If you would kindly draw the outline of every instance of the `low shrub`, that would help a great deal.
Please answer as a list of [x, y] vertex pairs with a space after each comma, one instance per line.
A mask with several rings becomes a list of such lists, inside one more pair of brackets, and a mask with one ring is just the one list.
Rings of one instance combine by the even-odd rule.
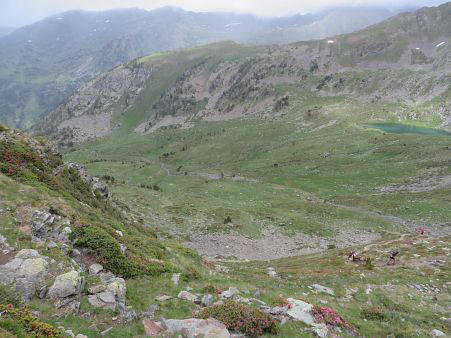
[[200, 311], [197, 317], [203, 319], [214, 318], [226, 325], [228, 330], [241, 332], [248, 336], [254, 337], [266, 334], [277, 334], [278, 330], [278, 326], [276, 322], [273, 318], [257, 309], [231, 300], [227, 300], [221, 305], [217, 305], [206, 308]]
[[313, 306], [312, 311], [314, 319], [316, 323], [324, 323], [328, 325], [341, 327], [342, 328], [347, 329], [353, 332], [356, 332], [355, 328], [351, 324], [346, 321], [339, 315], [337, 311], [329, 307], [321, 306]]
[[363, 319], [377, 321], [382, 321], [385, 319], [385, 315], [383, 311], [380, 307], [373, 307], [369, 308], [361, 310], [360, 315], [361, 318]]
[[116, 241], [111, 235], [100, 227], [90, 226], [81, 226], [74, 230], [73, 235], [75, 238], [75, 245], [93, 250], [99, 257], [105, 268], [120, 276], [128, 278], [134, 277], [145, 273], [140, 268], [130, 261], [121, 252], [119, 244]]
[[17, 334], [23, 328], [27, 332], [31, 334], [31, 336], [36, 337], [57, 338], [62, 337], [60, 331], [49, 324], [45, 323], [41, 321], [37, 318], [32, 315], [31, 311], [25, 308], [15, 308], [14, 306], [2, 305], [0, 303], [0, 312], [2, 315], [2, 319], [0, 322], [7, 324], [0, 326], [9, 331], [10, 330]]
[[94, 225], [88, 226], [80, 226], [75, 228], [71, 238], [75, 240], [76, 246], [92, 250], [98, 256], [99, 260], [107, 269], [120, 276], [126, 278], [131, 278], [143, 275], [157, 275], [167, 272], [173, 272], [177, 269], [169, 262], [165, 262], [160, 260], [164, 255], [164, 249], [157, 239], [130, 237], [127, 250], [128, 254], [122, 254], [119, 244], [113, 236], [100, 226]]

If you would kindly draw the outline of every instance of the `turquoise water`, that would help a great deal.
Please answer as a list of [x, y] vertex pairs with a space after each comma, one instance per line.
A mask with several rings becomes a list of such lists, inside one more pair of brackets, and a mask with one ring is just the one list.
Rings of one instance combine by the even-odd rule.
[[370, 128], [376, 128], [384, 131], [389, 133], [393, 133], [400, 134], [407, 133], [423, 135], [436, 136], [451, 136], [451, 133], [444, 130], [429, 128], [423, 127], [419, 127], [408, 125], [396, 123], [372, 123], [364, 126]]

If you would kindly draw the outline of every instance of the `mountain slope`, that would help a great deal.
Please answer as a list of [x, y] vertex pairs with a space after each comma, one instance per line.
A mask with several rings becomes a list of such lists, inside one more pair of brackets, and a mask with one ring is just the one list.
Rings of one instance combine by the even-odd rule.
[[[285, 95], [290, 95], [290, 86], [299, 86], [306, 92], [311, 92], [321, 96], [334, 96], [345, 95], [365, 101], [399, 102], [405, 104], [416, 104], [427, 101], [448, 91], [450, 80], [450, 45], [451, 27], [449, 22], [451, 3], [435, 8], [424, 9], [411, 14], [402, 14], [365, 30], [324, 40], [304, 42], [278, 47], [248, 47], [225, 43], [184, 51], [146, 57], [116, 68], [92, 81], [37, 125], [36, 130], [71, 143], [83, 141], [93, 137], [104, 136], [119, 126], [114, 119], [128, 119], [142, 102], [146, 102], [146, 108], [140, 112], [141, 124], [134, 126], [138, 132], [144, 132], [165, 125], [189, 123], [193, 118], [208, 120], [241, 117], [247, 114], [271, 114], [273, 107], [283, 103], [280, 99]], [[149, 94], [155, 86], [160, 88], [159, 98]], [[175, 122], [164, 121], [166, 117]], [[444, 124], [447, 116], [442, 116]]]
[[[119, 64], [153, 52], [191, 47], [222, 40], [232, 40], [238, 42], [271, 43], [282, 43], [314, 38], [323, 38], [328, 34], [338, 34], [361, 28], [377, 22], [391, 15], [390, 11], [382, 11], [375, 9], [339, 9], [314, 15], [299, 15], [285, 18], [263, 19], [248, 15], [241, 15], [226, 13], [193, 13], [174, 8], [162, 8], [151, 12], [135, 9], [95, 12], [72, 11], [53, 16], [29, 26], [20, 28], [12, 34], [0, 39], [0, 120], [11, 125], [28, 127], [38, 115], [52, 110], [66, 98], [95, 75]], [[329, 22], [333, 16], [334, 26]]]

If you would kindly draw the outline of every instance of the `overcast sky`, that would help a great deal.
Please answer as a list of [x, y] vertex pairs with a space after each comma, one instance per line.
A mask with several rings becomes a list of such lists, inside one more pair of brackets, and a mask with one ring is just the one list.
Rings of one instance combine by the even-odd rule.
[[53, 14], [72, 9], [101, 10], [116, 8], [136, 7], [148, 9], [152, 9], [169, 5], [195, 11], [227, 11], [252, 13], [261, 16], [279, 16], [317, 11], [332, 6], [379, 6], [393, 9], [408, 6], [429, 6], [447, 2], [446, 0], [0, 0], [0, 26], [20, 26], [31, 23]]

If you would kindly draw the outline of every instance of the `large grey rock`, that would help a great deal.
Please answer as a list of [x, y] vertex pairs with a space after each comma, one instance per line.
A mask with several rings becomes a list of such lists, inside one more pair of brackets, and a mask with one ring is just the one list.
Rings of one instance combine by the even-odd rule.
[[30, 224], [31, 232], [32, 236], [42, 239], [47, 237], [52, 229], [51, 227], [55, 219], [50, 213], [43, 211], [37, 210], [33, 212]]
[[171, 278], [172, 283], [176, 286], [180, 283], [179, 282], [181, 274], [179, 273], [174, 273]]
[[446, 335], [445, 333], [437, 329], [433, 329], [435, 330], [431, 330], [433, 331], [431, 332], [434, 337], [445, 337]]
[[237, 288], [233, 287], [229, 287], [229, 289], [228, 290], [221, 293], [221, 297], [226, 298], [231, 298], [236, 295], [239, 294], [239, 290]]
[[185, 337], [190, 338], [195, 338], [199, 337], [208, 338], [229, 338], [230, 334], [224, 324], [215, 319], [209, 318], [211, 319], [194, 319], [176, 320], [172, 319], [166, 320], [162, 320], [162, 325], [166, 332], [170, 334], [181, 334]]
[[106, 292], [103, 292], [88, 296], [88, 300], [90, 304], [96, 307], [100, 307], [106, 309], [115, 310], [117, 305], [116, 300], [114, 293], [113, 293], [109, 291], [104, 291]]
[[152, 320], [148, 318], [146, 318], [142, 321], [146, 335], [147, 336], [156, 336], [160, 334], [163, 330], [160, 325], [159, 325], [155, 322]]
[[287, 313], [290, 317], [296, 320], [299, 320], [309, 325], [315, 324], [314, 319], [314, 318], [311, 311], [313, 306], [310, 304], [300, 300], [289, 298], [288, 297], [287, 301], [289, 305], [290, 305], [288, 310]]
[[96, 275], [103, 270], [103, 266], [99, 264], [95, 263], [97, 264], [93, 264], [89, 266], [89, 274], [94, 275]]
[[325, 293], [330, 295], [333, 296], [335, 295], [334, 290], [330, 288], [317, 284], [313, 284], [311, 287], [315, 290], [319, 292]]
[[80, 293], [82, 288], [83, 279], [78, 271], [73, 270], [67, 273], [57, 276], [53, 284], [50, 288], [47, 295], [50, 299], [63, 298], [73, 295], [76, 295]]
[[187, 291], [182, 291], [178, 294], [178, 298], [184, 300], [196, 303], [197, 302], [199, 302], [199, 298], [198, 296], [191, 293]]
[[289, 304], [289, 308], [286, 314], [295, 320], [299, 320], [312, 327], [313, 331], [320, 337], [322, 338], [327, 336], [328, 332], [327, 326], [324, 324], [317, 324], [314, 319], [312, 311], [313, 306], [310, 304], [296, 299], [288, 298], [287, 303]]
[[35, 250], [31, 249], [23, 249], [17, 253], [14, 259], [5, 264], [0, 267], [0, 283], [7, 285], [14, 285], [17, 292], [21, 294], [23, 301], [29, 301], [45, 284], [45, 276], [47, 275], [48, 257], [42, 256]]
[[158, 296], [154, 299], [159, 302], [163, 302], [169, 300], [173, 298], [172, 296], [165, 295], [162, 295]]
[[91, 294], [96, 294], [102, 292], [104, 292], [106, 289], [106, 285], [100, 284], [98, 285], [96, 285], [89, 288], [88, 291]]
[[102, 308], [114, 310], [118, 307], [121, 309], [126, 309], [125, 303], [126, 291], [126, 283], [124, 279], [116, 277], [110, 274], [103, 274], [101, 278], [103, 283], [92, 287], [88, 291], [92, 294], [88, 296], [88, 300], [91, 305]]
[[214, 296], [210, 294], [207, 294], [202, 297], [201, 304], [202, 306], [207, 307], [211, 306], [214, 302]]

